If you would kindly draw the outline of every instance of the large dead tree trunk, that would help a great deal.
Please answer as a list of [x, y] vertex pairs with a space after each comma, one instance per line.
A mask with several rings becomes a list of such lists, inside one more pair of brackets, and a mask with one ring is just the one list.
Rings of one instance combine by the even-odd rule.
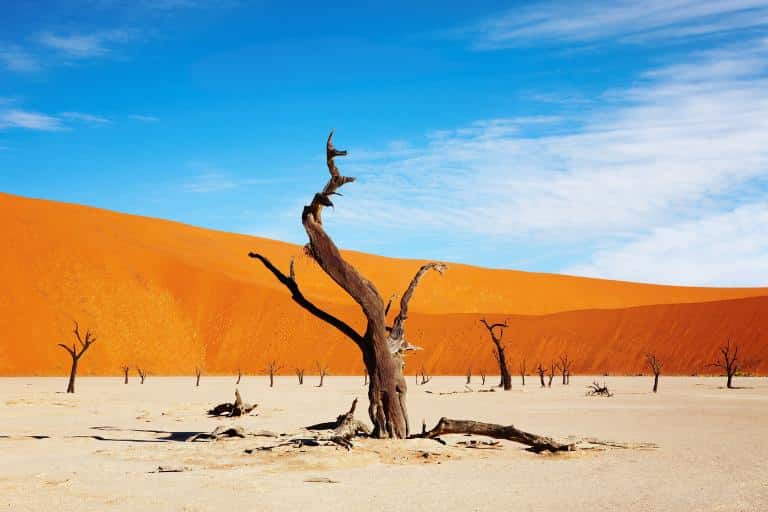
[[78, 343], [79, 343], [79, 348], [74, 342], [71, 347], [63, 344], [57, 344], [70, 354], [72, 360], [70, 373], [66, 393], [75, 393], [75, 382], [79, 361], [82, 356], [96, 340], [90, 330], [87, 330], [85, 335], [83, 338], [79, 331], [79, 326], [77, 322], [75, 322], [73, 332]]
[[653, 386], [652, 390], [655, 394], [658, 389], [658, 384], [659, 378], [663, 364], [657, 357], [655, 353], [646, 354], [646, 360], [652, 371], [654, 376]]
[[520, 443], [530, 447], [533, 452], [551, 451], [550, 452], [575, 450], [575, 446], [571, 444], [563, 444], [549, 438], [519, 430], [512, 425], [505, 426], [468, 420], [456, 420], [445, 418], [441, 418], [437, 425], [431, 430], [414, 437], [436, 438], [442, 435], [455, 434], [469, 434], [480, 435], [500, 439], [504, 439]]
[[511, 375], [508, 369], [505, 353], [505, 346], [503, 342], [504, 331], [508, 326], [507, 320], [503, 323], [495, 323], [491, 324], [484, 318], [479, 321], [485, 326], [489, 333], [494, 344], [499, 365], [501, 380], [501, 386], [505, 390], [511, 390]]
[[727, 382], [727, 389], [733, 389], [732, 379], [740, 371], [740, 363], [738, 359], [739, 349], [738, 345], [731, 346], [731, 340], [729, 339], [726, 345], [719, 348], [721, 360], [712, 363], [710, 366], [717, 367], [726, 372]]
[[360, 307], [367, 320], [365, 332], [360, 334], [343, 321], [320, 309], [303, 296], [296, 281], [293, 265], [288, 276], [279, 271], [269, 260], [260, 254], [250, 253], [251, 257], [257, 258], [291, 291], [293, 300], [316, 316], [338, 329], [353, 341], [362, 352], [363, 360], [370, 377], [368, 390], [369, 404], [368, 413], [374, 427], [372, 435], [380, 438], [384, 437], [403, 438], [410, 434], [406, 404], [407, 385], [403, 376], [404, 353], [415, 348], [405, 338], [405, 325], [408, 315], [408, 304], [421, 278], [431, 269], [442, 273], [446, 267], [439, 263], [427, 263], [418, 270], [400, 302], [400, 311], [391, 326], [387, 326], [384, 302], [374, 285], [345, 260], [339, 250], [324, 229], [322, 221], [322, 208], [334, 205], [330, 199], [345, 184], [353, 182], [354, 178], [342, 176], [334, 162], [334, 157], [346, 155], [345, 151], [336, 150], [332, 144], [332, 131], [327, 140], [327, 165], [331, 176], [324, 188], [314, 196], [310, 204], [302, 210], [302, 222], [309, 239], [305, 250], [331, 279], [339, 285]]

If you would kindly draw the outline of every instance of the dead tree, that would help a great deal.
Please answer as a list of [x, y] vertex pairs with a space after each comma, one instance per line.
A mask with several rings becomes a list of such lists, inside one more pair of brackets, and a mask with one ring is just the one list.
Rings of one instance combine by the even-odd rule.
[[426, 371], [424, 366], [422, 365], [420, 369], [420, 371], [418, 375], [420, 375], [420, 385], [424, 385], [431, 381], [432, 377], [428, 375]]
[[663, 367], [663, 362], [658, 359], [655, 353], [646, 354], [646, 360], [652, 371], [654, 376], [653, 388], [653, 392], [656, 393], [658, 389], [658, 382], [662, 367]]
[[247, 414], [257, 407], [257, 404], [248, 404], [243, 401], [238, 390], [236, 388], [235, 395], [235, 400], [232, 404], [227, 402], [218, 405], [207, 411], [210, 416], [220, 416], [239, 417]]
[[538, 452], [547, 451], [551, 452], [564, 451], [572, 451], [576, 449], [575, 444], [566, 444], [560, 443], [550, 438], [522, 431], [511, 425], [504, 426], [500, 425], [467, 420], [456, 420], [445, 418], [441, 418], [437, 425], [431, 431], [424, 431], [421, 435], [413, 436], [433, 439], [443, 435], [452, 434], [472, 434], [513, 441], [530, 447], [531, 451]]
[[551, 388], [552, 382], [554, 378], [556, 372], [557, 366], [555, 362], [552, 362], [550, 365], [548, 378], [547, 385], [548, 388]]
[[536, 370], [538, 374], [540, 379], [540, 383], [542, 388], [546, 386], [544, 378], [546, 371], [546, 370], [540, 362]]
[[305, 371], [304, 369], [296, 368], [295, 373], [298, 379], [298, 383], [303, 386], [303, 383]]
[[527, 370], [526, 361], [525, 359], [522, 359], [519, 365], [519, 370], [522, 382], [522, 385], [525, 386], [525, 379]]
[[122, 366], [121, 368], [123, 372], [124, 376], [124, 384], [128, 384], [129, 380], [128, 381], [129, 367], [127, 366]]
[[239, 385], [241, 381], [242, 373], [241, 369], [239, 367], [238, 370], [236, 383], [236, 385]]
[[274, 360], [269, 362], [266, 369], [269, 377], [269, 386], [271, 389], [274, 385], [274, 378], [276, 374], [282, 367]]
[[480, 371], [481, 383], [483, 385], [485, 385], [486, 381], [486, 373], [485, 369], [483, 369]]
[[469, 367], [468, 368], [466, 374], [466, 384], [470, 384], [471, 382], [472, 374], [472, 370], [471, 366]]
[[199, 366], [195, 368], [196, 382], [196, 387], [199, 387], [201, 375], [202, 375], [202, 371], [200, 367]]
[[499, 365], [501, 380], [500, 386], [505, 390], [511, 390], [511, 376], [507, 366], [505, 354], [505, 347], [503, 341], [504, 331], [508, 326], [507, 320], [503, 323], [490, 323], [484, 318], [480, 320], [480, 321], [487, 329], [495, 346], [495, 348]]
[[78, 365], [81, 357], [96, 340], [90, 330], [86, 330], [86, 334], [83, 338], [79, 331], [79, 326], [77, 322], [74, 322], [74, 328], [73, 332], [78, 343], [79, 343], [79, 348], [74, 342], [71, 347], [70, 347], [62, 343], [57, 345], [64, 349], [70, 354], [72, 361], [70, 374], [66, 393], [75, 393], [75, 382]]
[[140, 380], [140, 384], [144, 384], [145, 379], [147, 375], [146, 371], [139, 367], [137, 367], [137, 373], [139, 374]]
[[588, 396], [597, 396], [612, 397], [613, 395], [609, 390], [607, 386], [604, 381], [602, 384], [597, 381], [593, 381], [593, 383], [587, 387], [588, 390], [586, 394]]
[[562, 384], [565, 385], [569, 384], [570, 371], [573, 361], [569, 359], [567, 354], [563, 354], [559, 359], [559, 361], [556, 365], [556, 368], [560, 370], [562, 374]]
[[391, 325], [387, 325], [384, 301], [374, 285], [364, 277], [345, 259], [323, 227], [322, 208], [333, 206], [331, 196], [339, 194], [339, 189], [345, 184], [353, 182], [355, 178], [342, 176], [333, 159], [347, 153], [333, 148], [331, 131], [326, 146], [327, 162], [330, 178], [320, 193], [315, 194], [310, 204], [303, 208], [301, 220], [310, 242], [305, 246], [305, 251], [335, 283], [339, 285], [360, 307], [368, 322], [363, 333], [359, 333], [344, 321], [319, 308], [305, 297], [299, 288], [292, 265], [289, 275], [283, 274], [263, 255], [252, 253], [248, 255], [261, 261], [270, 272], [291, 292], [293, 300], [312, 314], [331, 325], [353, 341], [361, 351], [366, 368], [370, 378], [368, 392], [369, 402], [368, 413], [374, 427], [372, 435], [378, 438], [405, 438], [410, 433], [406, 403], [407, 385], [403, 376], [404, 357], [407, 352], [416, 348], [406, 340], [405, 325], [408, 315], [408, 305], [422, 277], [431, 269], [443, 274], [446, 266], [439, 263], [427, 263], [419, 269], [400, 300], [400, 310]]
[[713, 362], [708, 366], [716, 367], [721, 369], [726, 372], [727, 382], [727, 389], [734, 389], [732, 382], [733, 377], [741, 370], [740, 366], [741, 364], [738, 359], [739, 349], [738, 345], [731, 346], [731, 340], [728, 339], [727, 344], [719, 348], [721, 360]]
[[316, 364], [320, 378], [319, 385], [318, 383], [317, 387], [322, 387], [324, 382], [324, 378], [329, 374], [329, 368], [323, 365], [322, 366], [320, 362], [316, 362]]

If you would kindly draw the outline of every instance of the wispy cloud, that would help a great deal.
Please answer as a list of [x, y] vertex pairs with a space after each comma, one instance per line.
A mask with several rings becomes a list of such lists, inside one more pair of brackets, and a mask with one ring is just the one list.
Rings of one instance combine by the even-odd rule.
[[159, 122], [160, 119], [154, 116], [146, 115], [141, 115], [135, 114], [133, 115], [129, 115], [128, 117], [133, 120], [141, 122], [150, 123]]
[[725, 34], [768, 26], [768, 3], [764, 0], [731, 0], [717, 1], [683, 0], [624, 0], [605, 2], [592, 0], [587, 2], [538, 2], [522, 7], [516, 7], [461, 30], [462, 34], [472, 39], [479, 49], [492, 49], [567, 42], [576, 43], [588, 43], [606, 40], [615, 40], [627, 43], [639, 43]]
[[39, 43], [70, 58], [77, 59], [93, 58], [103, 56], [111, 52], [113, 44], [125, 42], [134, 38], [136, 33], [125, 30], [111, 30], [87, 34], [80, 33], [60, 34], [46, 32], [39, 34], [38, 39]]
[[61, 119], [59, 118], [36, 112], [14, 109], [8, 110], [0, 111], [0, 129], [16, 128], [40, 131], [55, 131], [64, 130], [65, 128], [61, 123]]
[[181, 185], [182, 191], [187, 192], [201, 194], [224, 191], [236, 188], [239, 186], [237, 181], [233, 179], [226, 174], [218, 172], [206, 172], [208, 173], [199, 174], [193, 177]]
[[7, 70], [17, 72], [34, 72], [40, 70], [41, 67], [39, 61], [31, 53], [18, 46], [14, 45], [6, 47], [0, 47], [0, 62]]
[[[768, 40], [757, 40], [746, 45], [688, 56], [686, 65], [670, 65], [649, 72], [631, 88], [613, 92], [615, 102], [560, 125], [557, 118], [547, 117], [537, 121], [550, 123], [547, 135], [529, 135], [532, 119], [502, 119], [481, 121], [458, 129], [433, 132], [424, 144], [406, 144], [406, 150], [382, 157], [385, 152], [367, 152], [361, 160], [352, 149], [349, 160], [341, 164], [346, 173], [360, 178], [354, 192], [336, 201], [341, 206], [333, 217], [343, 224], [365, 222], [372, 226], [408, 229], [409, 224], [444, 233], [457, 233], [503, 242], [543, 243], [567, 252], [575, 245], [583, 248], [637, 243], [666, 226], [695, 226], [698, 221], [738, 209], [747, 200], [757, 204], [768, 201], [764, 184], [768, 163]], [[590, 274], [626, 278], [644, 274], [639, 270], [617, 276], [612, 267], [601, 267], [608, 255], [591, 262]], [[768, 260], [768, 250], [759, 256]]]
[[103, 117], [98, 116], [90, 114], [78, 112], [61, 112], [59, 115], [60, 117], [75, 121], [91, 124], [109, 124], [112, 122], [110, 120]]

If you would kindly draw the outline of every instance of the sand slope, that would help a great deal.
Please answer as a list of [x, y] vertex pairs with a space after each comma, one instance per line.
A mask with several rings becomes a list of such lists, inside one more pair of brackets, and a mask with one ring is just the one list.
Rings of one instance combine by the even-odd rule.
[[[239, 366], [250, 372], [261, 371], [268, 359], [279, 359], [290, 373], [295, 366], [310, 368], [316, 359], [328, 363], [336, 374], [361, 371], [362, 366], [354, 346], [292, 303], [285, 291], [260, 264], [246, 257], [249, 250], [261, 252], [285, 269], [295, 255], [298, 279], [307, 297], [359, 327], [362, 319], [355, 305], [294, 245], [80, 206], [0, 194], [0, 229], [6, 241], [0, 256], [0, 274], [5, 289], [0, 301], [0, 375], [55, 374], [66, 371], [66, 356], [56, 343], [71, 342], [71, 323], [74, 318], [96, 330], [99, 340], [80, 367], [83, 374], [113, 374], [124, 364], [141, 364], [155, 374], [187, 374], [195, 364], [212, 373], [232, 372]], [[477, 321], [482, 314], [511, 318], [513, 368], [524, 352], [528, 361], [550, 360], [567, 348], [576, 360], [576, 371], [635, 373], [642, 365], [638, 358], [650, 347], [674, 358], [667, 370], [686, 374], [698, 372], [727, 334], [739, 341], [759, 372], [768, 371], [766, 299], [768, 288], [736, 289], [671, 287], [482, 268], [452, 264], [444, 277], [429, 275], [412, 301], [411, 337], [428, 349], [412, 360], [411, 371], [423, 362], [432, 373], [462, 373], [468, 364], [491, 367], [489, 344]], [[404, 288], [421, 262], [347, 252], [348, 258], [387, 295]]]

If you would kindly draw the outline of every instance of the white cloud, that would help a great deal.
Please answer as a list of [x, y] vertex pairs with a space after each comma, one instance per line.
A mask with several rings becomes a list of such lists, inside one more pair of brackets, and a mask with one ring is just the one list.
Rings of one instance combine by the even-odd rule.
[[0, 48], [0, 61], [8, 70], [16, 72], [34, 72], [40, 70], [40, 65], [37, 59], [25, 50], [17, 46], [11, 46], [4, 48]]
[[41, 44], [59, 52], [71, 58], [78, 59], [90, 58], [103, 56], [111, 51], [110, 44], [128, 41], [134, 37], [129, 31], [123, 30], [111, 30], [88, 34], [74, 34], [62, 35], [49, 32], [45, 32], [39, 35], [38, 40]]
[[208, 173], [198, 174], [188, 181], [182, 184], [181, 188], [184, 192], [199, 193], [204, 193], [219, 192], [236, 188], [238, 187], [238, 182], [227, 175], [223, 173], [215, 172], [206, 172]]
[[715, 214], [693, 221], [653, 229], [649, 234], [623, 246], [597, 251], [588, 264], [568, 267], [563, 271], [570, 274], [639, 281], [659, 281], [670, 284], [701, 285], [735, 285], [750, 286], [768, 284], [768, 202], [743, 205], [729, 212]]
[[586, 43], [604, 40], [616, 40], [628, 43], [639, 43], [686, 38], [719, 35], [768, 26], [768, 2], [764, 0], [727, 0], [713, 1], [689, 0], [620, 0], [609, 2], [591, 0], [586, 2], [541, 2], [513, 8], [460, 31], [475, 40], [477, 48], [490, 49], [562, 42]]
[[15, 109], [11, 110], [0, 111], [0, 129], [13, 128], [17, 128], [41, 131], [57, 131], [65, 129], [59, 118], [40, 113]]
[[58, 115], [61, 117], [72, 120], [92, 124], [108, 124], [112, 122], [110, 120], [102, 117], [90, 114], [78, 112], [63, 112]]
[[133, 120], [147, 123], [151, 123], [158, 122], [159, 118], [153, 116], [145, 115], [141, 115], [135, 114], [133, 115], [129, 115], [128, 117]]
[[[749, 46], [723, 49], [687, 57], [687, 64], [666, 66], [648, 73], [630, 89], [612, 92], [612, 103], [561, 124], [557, 117], [484, 120], [459, 129], [432, 132], [423, 144], [401, 144], [399, 151], [367, 151], [361, 161], [353, 147], [348, 160], [339, 163], [346, 174], [357, 176], [360, 182], [341, 199], [333, 221], [351, 225], [366, 221], [370, 226], [461, 234], [507, 242], [514, 240], [556, 247], [566, 253], [577, 247], [587, 250], [596, 245], [616, 247], [637, 242], [665, 227], [687, 229], [697, 222], [736, 209], [746, 202], [768, 202], [768, 193], [757, 184], [766, 178], [768, 167], [768, 42], [752, 41]], [[601, 264], [605, 259], [592, 261], [590, 274], [629, 279], [642, 273], [637, 270], [622, 276]], [[532, 123], [548, 127], [547, 135], [528, 136]], [[741, 281], [732, 275], [720, 284]], [[748, 283], [751, 278], [746, 269], [741, 275]], [[669, 276], [654, 278], [651, 272], [644, 274], [653, 281]], [[760, 256], [768, 261], [768, 251]]]

